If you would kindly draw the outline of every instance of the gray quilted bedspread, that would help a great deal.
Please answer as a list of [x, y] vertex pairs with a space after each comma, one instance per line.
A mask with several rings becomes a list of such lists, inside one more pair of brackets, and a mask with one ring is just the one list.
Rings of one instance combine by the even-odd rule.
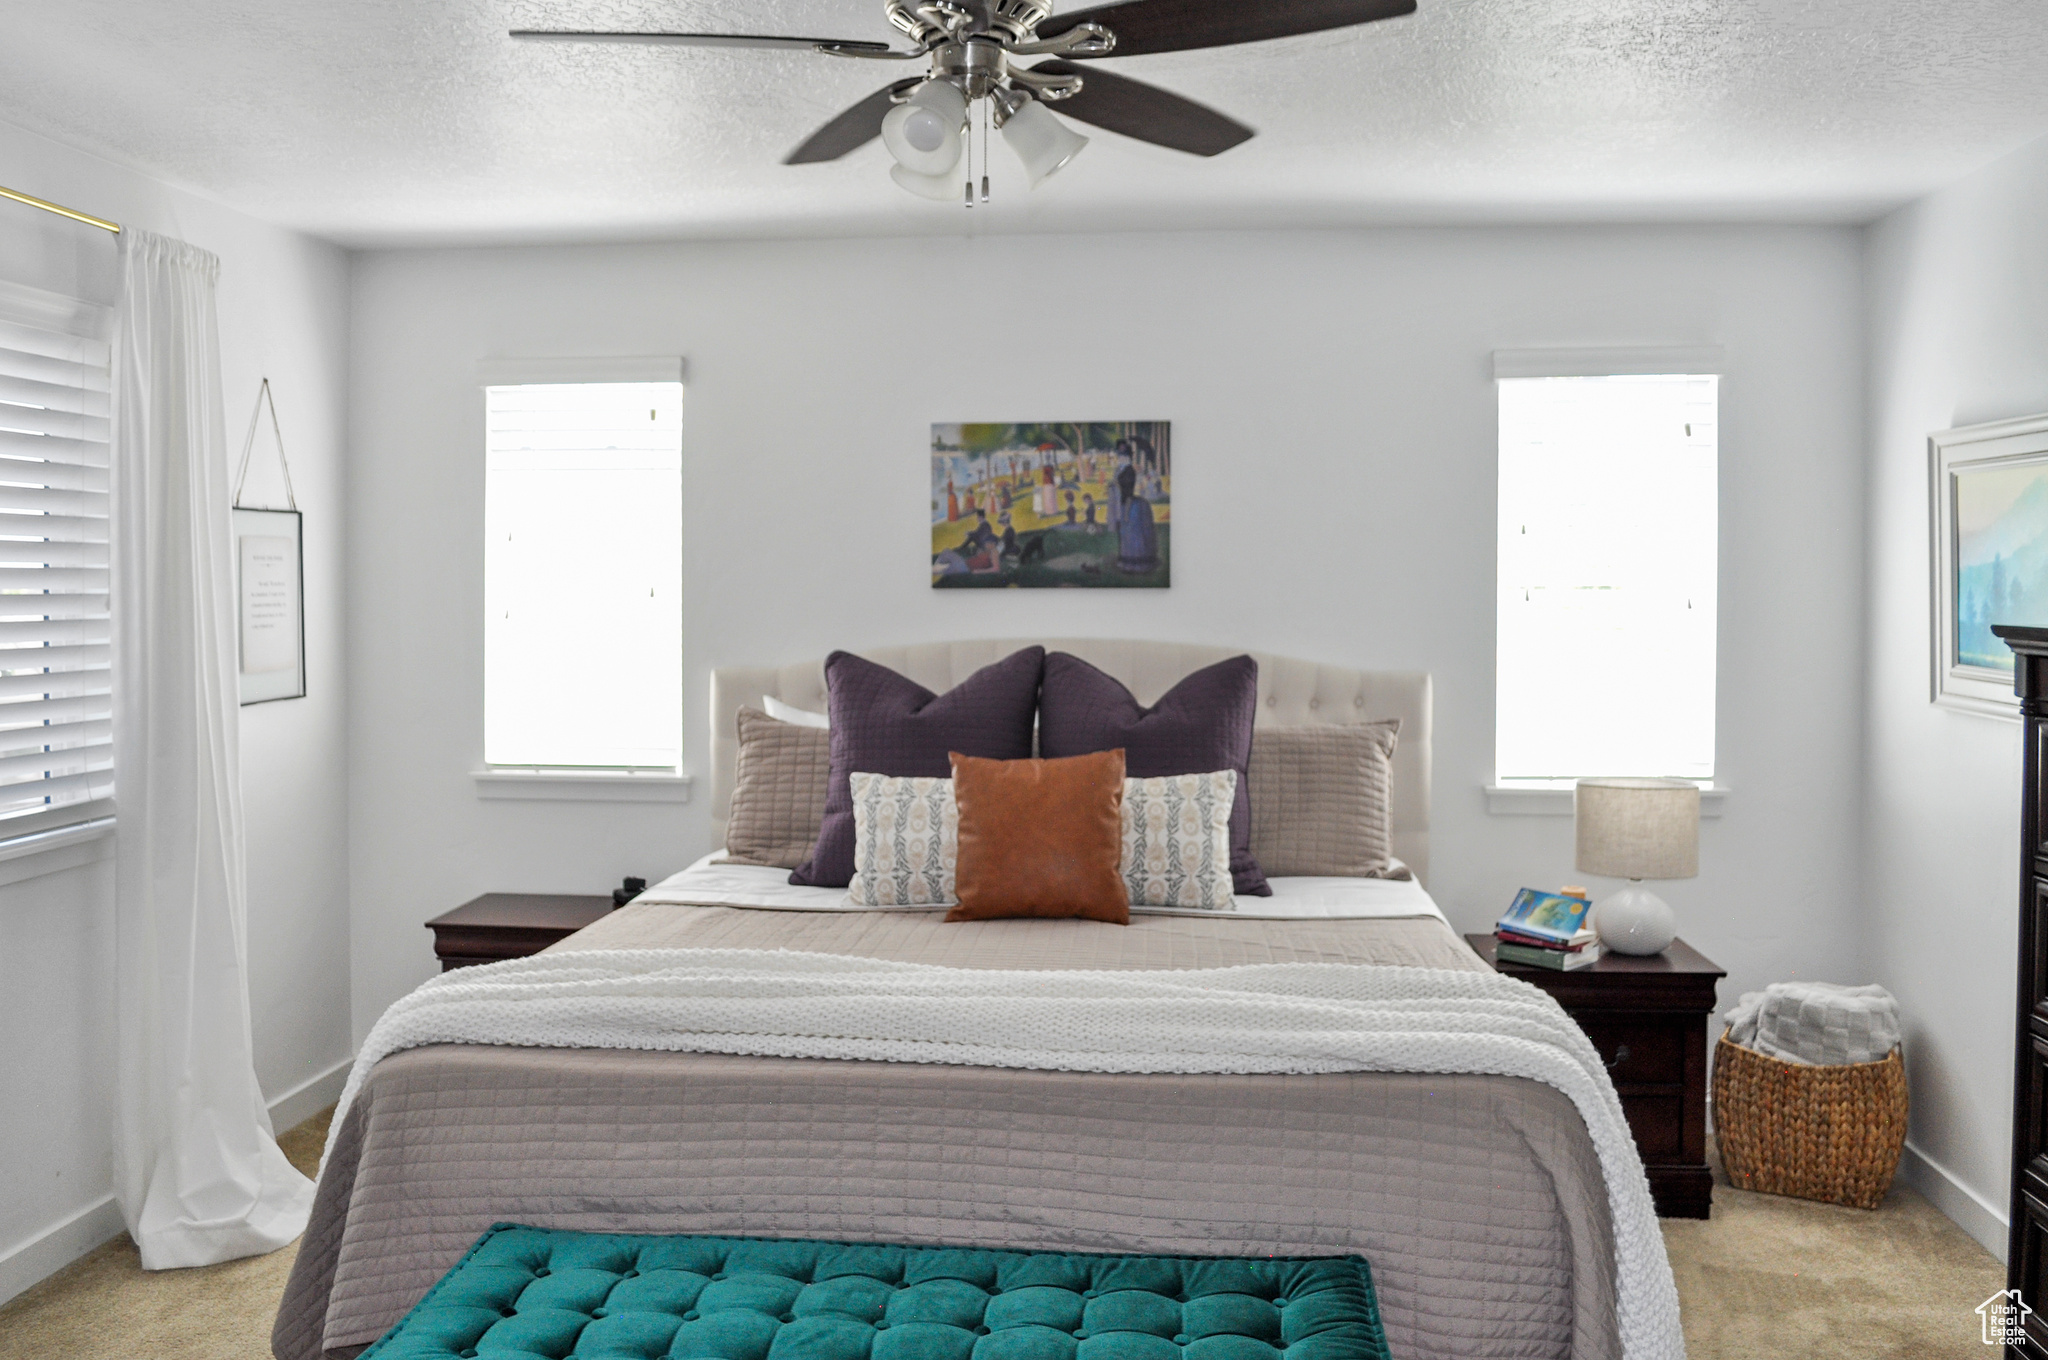
[[[607, 1232], [701, 1233], [1095, 1251], [1233, 1255], [1362, 1253], [1373, 1265], [1392, 1354], [1402, 1357], [1616, 1357], [1612, 1229], [1602, 1176], [1582, 1120], [1562, 1093], [1523, 1078], [1366, 1073], [1302, 1076], [1120, 1075], [688, 1054], [443, 1045], [398, 1053], [379, 1064], [338, 1130], [273, 1335], [279, 1360], [352, 1354], [391, 1326], [493, 1221]], [[946, 926], [935, 915], [791, 913], [644, 905], [616, 912], [556, 948], [772, 946], [972, 967], [1181, 968], [1292, 960], [1476, 968], [1479, 960], [1438, 920], [1303, 922], [1143, 918], [1124, 928], [1081, 922], [994, 922]]]

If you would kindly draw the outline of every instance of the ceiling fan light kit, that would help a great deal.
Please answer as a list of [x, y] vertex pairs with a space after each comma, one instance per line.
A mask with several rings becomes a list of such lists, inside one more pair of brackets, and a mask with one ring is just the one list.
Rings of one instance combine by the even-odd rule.
[[1088, 143], [1089, 139], [1074, 132], [1036, 101], [1026, 98], [999, 123], [1006, 143], [1022, 163], [1032, 188], [1073, 159]]
[[[1076, 157], [1089, 141], [1047, 110], [1048, 103], [1080, 122], [1192, 154], [1210, 157], [1250, 139], [1254, 130], [1202, 105], [1125, 76], [1083, 70], [1077, 63], [1112, 55], [1137, 55], [1228, 46], [1363, 24], [1414, 12], [1417, 0], [1122, 0], [1054, 17], [1051, 0], [883, 0], [887, 21], [913, 44], [909, 51], [870, 41], [767, 35], [516, 29], [514, 39], [809, 50], [848, 59], [928, 62], [927, 77], [894, 82], [831, 119], [786, 158], [786, 165], [836, 160], [879, 136], [895, 162], [890, 177], [909, 192], [934, 200], [975, 202], [970, 131], [975, 114], [1001, 131], [1034, 187]], [[964, 194], [955, 195], [953, 173], [966, 160]], [[1053, 58], [1027, 68], [1014, 60], [1029, 55]], [[988, 202], [988, 177], [984, 163], [980, 199]]]
[[890, 166], [890, 174], [893, 181], [908, 192], [939, 202], [954, 202], [960, 197], [954, 177], [949, 174], [933, 175], [923, 175], [910, 170], [900, 164]]
[[944, 176], [960, 161], [969, 104], [960, 89], [945, 80], [933, 79], [916, 86], [905, 101], [891, 109], [882, 120], [881, 135], [886, 148], [904, 170], [923, 176]]

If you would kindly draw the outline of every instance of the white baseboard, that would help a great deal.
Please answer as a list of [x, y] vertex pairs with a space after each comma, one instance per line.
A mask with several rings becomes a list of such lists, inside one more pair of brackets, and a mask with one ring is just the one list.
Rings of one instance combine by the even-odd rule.
[[53, 1226], [0, 1254], [0, 1303], [5, 1303], [124, 1231], [125, 1224], [114, 1195], [108, 1194]]
[[1900, 1173], [1905, 1181], [2002, 1262], [2007, 1261], [2008, 1221], [2005, 1213], [1964, 1183], [1952, 1172], [1908, 1141], [1901, 1160]]
[[[0, 1254], [0, 1305], [10, 1300], [126, 1230], [116, 1199], [110, 1193], [47, 1229]], [[352, 1065], [351, 1057], [299, 1084], [267, 1105], [275, 1130], [281, 1134], [337, 1101]]]
[[338, 1100], [354, 1060], [350, 1057], [298, 1085], [267, 1104], [275, 1133], [281, 1134], [310, 1118]]

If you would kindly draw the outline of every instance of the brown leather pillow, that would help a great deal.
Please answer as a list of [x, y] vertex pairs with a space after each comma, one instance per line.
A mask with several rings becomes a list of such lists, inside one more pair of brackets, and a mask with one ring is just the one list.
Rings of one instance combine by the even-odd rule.
[[1128, 925], [1130, 899], [1121, 871], [1121, 814], [1126, 754], [1119, 749], [1059, 759], [995, 760], [950, 753], [958, 818], [957, 903], [944, 919], [955, 922], [1001, 918], [1081, 918]]

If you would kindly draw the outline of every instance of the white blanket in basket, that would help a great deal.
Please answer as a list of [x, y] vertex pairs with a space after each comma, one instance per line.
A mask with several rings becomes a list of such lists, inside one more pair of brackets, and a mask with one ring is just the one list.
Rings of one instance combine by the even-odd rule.
[[1615, 1232], [1619, 1333], [1629, 1360], [1682, 1360], [1677, 1294], [1639, 1157], [1605, 1066], [1583, 1033], [1546, 994], [1515, 979], [1489, 972], [1299, 963], [1178, 971], [995, 972], [790, 951], [675, 949], [549, 953], [439, 975], [393, 1005], [376, 1023], [358, 1055], [331, 1127], [336, 1131], [368, 1072], [387, 1054], [426, 1044], [459, 1043], [654, 1050], [1118, 1073], [1307, 1073], [1361, 1071], [1497, 1074], [1535, 1079], [1567, 1095], [1584, 1119], [1605, 1175]]
[[1783, 1061], [1814, 1065], [1864, 1064], [1883, 1061], [1900, 1042], [1898, 1002], [1885, 988], [1876, 985], [1848, 986], [1819, 982], [1773, 983], [1761, 992], [1744, 993], [1726, 1017], [1729, 1041]]

